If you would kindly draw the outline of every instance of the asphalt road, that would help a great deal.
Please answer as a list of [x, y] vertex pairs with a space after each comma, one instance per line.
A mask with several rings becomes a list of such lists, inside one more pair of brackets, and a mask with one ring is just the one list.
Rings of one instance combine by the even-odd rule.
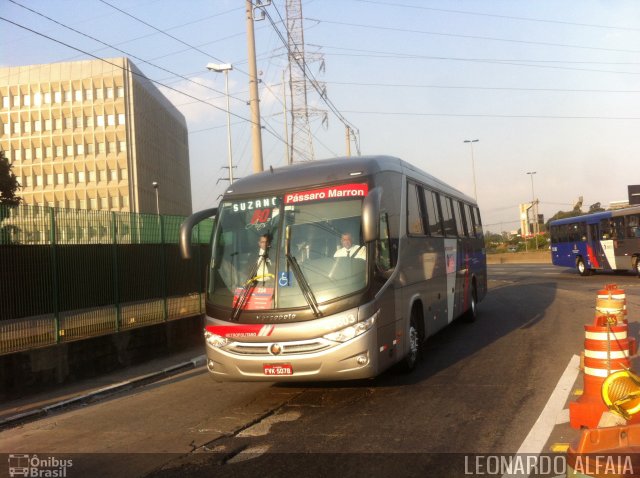
[[[70, 476], [279, 476], [299, 473], [306, 476], [469, 476], [466, 460], [469, 456], [516, 453], [540, 415], [569, 361], [583, 350], [583, 324], [593, 321], [596, 292], [610, 282], [626, 289], [631, 334], [637, 337], [640, 312], [640, 280], [633, 275], [603, 274], [580, 278], [575, 271], [546, 265], [490, 265], [489, 294], [480, 305], [480, 316], [475, 323], [456, 322], [429, 340], [420, 367], [408, 376], [392, 370], [372, 381], [286, 385], [214, 382], [202, 367], [80, 407], [71, 408], [42, 419], [0, 432], [0, 452], [73, 460], [65, 475]], [[565, 425], [549, 439], [572, 440], [578, 435]], [[0, 477], [9, 472], [0, 461]]]

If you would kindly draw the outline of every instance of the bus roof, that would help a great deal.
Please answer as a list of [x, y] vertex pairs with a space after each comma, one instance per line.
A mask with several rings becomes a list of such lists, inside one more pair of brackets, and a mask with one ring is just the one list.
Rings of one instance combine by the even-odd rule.
[[640, 214], [640, 206], [633, 206], [631, 207], [605, 211], [560, 219], [552, 221], [548, 224], [551, 226], [555, 226], [569, 224], [579, 222], [585, 222], [594, 223], [607, 218], [623, 216], [631, 214]]
[[[475, 205], [475, 200], [427, 173], [396, 157], [380, 155], [374, 156], [342, 157], [298, 163], [277, 168], [272, 168], [235, 181], [225, 192], [225, 197], [231, 196], [263, 194], [268, 191], [294, 190], [299, 188], [349, 180], [356, 181], [358, 177], [371, 175], [385, 171], [403, 173], [439, 191], [461, 199]], [[359, 175], [352, 175], [359, 172]]]

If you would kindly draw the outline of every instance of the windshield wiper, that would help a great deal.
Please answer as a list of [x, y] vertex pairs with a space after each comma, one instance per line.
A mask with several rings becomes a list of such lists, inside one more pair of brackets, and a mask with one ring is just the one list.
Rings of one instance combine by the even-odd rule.
[[285, 255], [292, 269], [301, 289], [303, 296], [312, 310], [316, 318], [320, 317], [322, 315], [319, 309], [317, 301], [306, 278], [303, 273], [295, 257], [291, 256], [288, 252]]
[[238, 299], [232, 308], [231, 321], [237, 321], [240, 311], [242, 310], [251, 294], [252, 289], [255, 288], [257, 281], [256, 274], [261, 262], [259, 259], [252, 268], [249, 274], [250, 279], [246, 282]]

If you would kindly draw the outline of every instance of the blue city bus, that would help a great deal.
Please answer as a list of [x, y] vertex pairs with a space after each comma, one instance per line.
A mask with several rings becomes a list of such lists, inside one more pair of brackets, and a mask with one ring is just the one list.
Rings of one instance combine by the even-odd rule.
[[606, 271], [633, 270], [640, 276], [640, 205], [623, 209], [601, 212], [557, 220], [550, 223], [552, 261], [554, 265], [566, 267], [575, 267], [581, 276], [587, 276], [598, 270]]

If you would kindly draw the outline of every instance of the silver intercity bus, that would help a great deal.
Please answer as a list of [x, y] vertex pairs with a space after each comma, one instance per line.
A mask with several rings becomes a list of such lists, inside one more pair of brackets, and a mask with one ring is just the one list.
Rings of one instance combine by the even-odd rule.
[[480, 216], [476, 201], [396, 157], [376, 156], [306, 162], [263, 172], [234, 182], [227, 190], [218, 208], [202, 211], [189, 217], [181, 226], [181, 249], [188, 258], [192, 227], [205, 218], [215, 216], [211, 258], [207, 279], [205, 336], [208, 368], [217, 380], [261, 380], [300, 381], [372, 378], [396, 363], [411, 371], [416, 365], [425, 339], [461, 315], [475, 320], [477, 304], [487, 292], [486, 260]]

